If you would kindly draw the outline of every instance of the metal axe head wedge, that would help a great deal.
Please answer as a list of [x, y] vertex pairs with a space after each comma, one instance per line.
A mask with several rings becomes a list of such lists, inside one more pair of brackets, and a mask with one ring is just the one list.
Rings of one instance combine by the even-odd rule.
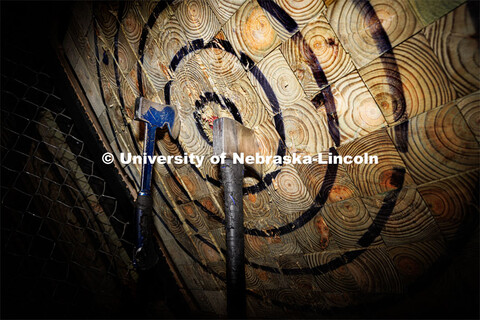
[[142, 97], [137, 97], [135, 104], [135, 114], [134, 119], [146, 122], [151, 126], [161, 128], [167, 125], [169, 131], [172, 138], [177, 139], [179, 135], [180, 131], [180, 121], [177, 108], [175, 106], [171, 105], [162, 104], [151, 101]]
[[[225, 152], [227, 158], [233, 159], [233, 154], [236, 153], [239, 155], [243, 152], [244, 156], [254, 156], [255, 158], [256, 153], [260, 153], [259, 143], [253, 130], [246, 127], [233, 119], [222, 117], [215, 120], [213, 124], [213, 147], [215, 155], [220, 155]], [[245, 161], [245, 166], [253, 170], [253, 171], [258, 177], [262, 178], [263, 170], [263, 165], [259, 163], [247, 164]]]

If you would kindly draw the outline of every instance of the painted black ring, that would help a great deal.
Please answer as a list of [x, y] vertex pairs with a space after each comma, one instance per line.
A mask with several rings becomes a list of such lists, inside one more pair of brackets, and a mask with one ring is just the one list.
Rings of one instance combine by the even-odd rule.
[[[204, 270], [221, 280], [226, 281], [223, 277], [205, 265], [199, 260], [182, 245], [169, 228], [168, 226], [154, 208], [153, 212], [157, 217], [166, 229], [173, 237], [175, 241], [184, 252]], [[94, 37], [95, 47], [97, 74], [99, 78], [99, 85], [103, 102], [106, 107], [106, 105], [104, 98], [103, 88], [100, 73], [98, 48], [96, 31]], [[161, 191], [157, 184], [153, 181], [154, 187], [178, 220], [181, 221], [175, 211]], [[255, 268], [260, 268], [269, 272], [280, 273], [279, 269], [273, 269], [270, 267], [260, 265], [247, 261], [248, 264]], [[198, 235], [196, 236], [199, 240], [218, 251], [209, 241]], [[292, 308], [298, 307], [293, 305], [289, 305], [283, 302], [272, 300], [273, 303], [280, 306], [288, 306]], [[135, 147], [138, 151], [138, 146], [131, 130], [129, 125], [129, 133], [135, 143]], [[261, 296], [250, 291], [247, 291], [247, 293], [259, 299]], [[199, 231], [187, 220], [186, 220], [189, 227], [196, 231]], [[286, 273], [287, 274], [298, 274], [294, 270]], [[109, 124], [113, 129], [113, 124], [109, 116]], [[133, 179], [138, 187], [138, 182], [132, 174]], [[121, 149], [118, 140], [115, 138], [118, 147]], [[324, 269], [319, 266], [315, 269]], [[95, 20], [93, 25], [97, 28]]]
[[[325, 193], [319, 193], [316, 198], [316, 204], [303, 213], [299, 218], [292, 222], [281, 227], [268, 230], [246, 229], [247, 234], [267, 237], [271, 237], [288, 233], [299, 228], [312, 219], [321, 208], [326, 200]], [[202, 39], [196, 39], [189, 45], [182, 47], [173, 58], [170, 64], [170, 70], [175, 71], [182, 59], [189, 54], [198, 50], [210, 48], [215, 48], [223, 50], [237, 57], [237, 55], [228, 41], [220, 39], [215, 39], [205, 45]], [[275, 95], [270, 85], [258, 68], [254, 65], [252, 60], [242, 52], [239, 60], [256, 78], [269, 99], [273, 112], [280, 111], [279, 105]], [[295, 31], [298, 27], [293, 19], [288, 20], [288, 14], [280, 7], [267, 1], [260, 1], [259, 4], [264, 7], [270, 13], [283, 24], [289, 23], [291, 27], [285, 29], [291, 31]], [[332, 138], [339, 138], [338, 130], [335, 126], [335, 121], [338, 126], [334, 102], [332, 98], [331, 92], [328, 90], [322, 93], [326, 103], [327, 109], [330, 105], [329, 120], [329, 127]], [[319, 85], [324, 84], [329, 84], [318, 61], [318, 60], [309, 63], [312, 70]], [[265, 188], [271, 181], [272, 177], [269, 176], [258, 184], [244, 191], [252, 193], [258, 192]], [[211, 217], [219, 222], [224, 223], [223, 219], [217, 216], [201, 205], [197, 200], [193, 202]], [[279, 112], [275, 120], [276, 129], [281, 128], [279, 134], [284, 133], [281, 113]], [[166, 103], [170, 103], [170, 90], [172, 81], [169, 81], [166, 85], [164, 90]], [[381, 35], [386, 37], [383, 42], [389, 44], [389, 38], [384, 31]], [[332, 128], [336, 128], [336, 132], [332, 136]], [[210, 182], [214, 183], [213, 179], [209, 179]], [[321, 191], [326, 186], [322, 185]], [[177, 140], [178, 147], [181, 147]], [[336, 175], [336, 168], [335, 171], [334, 179]]]
[[[386, 221], [396, 203], [396, 198], [402, 186], [399, 187], [399, 188], [389, 192], [389, 194], [385, 197], [384, 204], [376, 217], [382, 217], [381, 221]], [[336, 259], [328, 263], [329, 268], [325, 269], [325, 266], [318, 266], [312, 269], [317, 270], [314, 272], [320, 272], [323, 270], [327, 270], [327, 272], [337, 268], [340, 266], [350, 262], [364, 251], [364, 249], [352, 254], [348, 254], [341, 261]], [[365, 247], [369, 246], [373, 240], [375, 236], [381, 232], [382, 227], [374, 223], [370, 229], [359, 239], [358, 243]], [[311, 273], [314, 271], [307, 271], [310, 269], [294, 269], [287, 271], [290, 269], [280, 269], [287, 275], [292, 274]], [[253, 267], [272, 272], [280, 272], [279, 269], [248, 263]], [[206, 270], [218, 277], [218, 275], [213, 272], [196, 259], [179, 243], [182, 249]], [[173, 208], [169, 204], [166, 198], [155, 183], [155, 187], [170, 208], [174, 212]], [[168, 231], [171, 232], [161, 217], [155, 212]], [[212, 246], [214, 246], [206, 240], [202, 239], [206, 244]], [[158, 16], [158, 11], [154, 9], [154, 13]], [[97, 62], [97, 71], [99, 71], [98, 67], [98, 60]], [[404, 168], [401, 175], [404, 176]], [[98, 48], [96, 54], [98, 59]], [[193, 226], [190, 222], [189, 227]], [[179, 241], [174, 237], [177, 242]], [[98, 81], [101, 81], [100, 77]], [[102, 88], [101, 84], [99, 88]], [[388, 197], [389, 201], [386, 201]], [[299, 270], [305, 270], [303, 271], [297, 271]]]
[[[268, 272], [281, 273], [286, 275], [299, 274], [320, 274], [332, 271], [352, 261], [357, 257], [362, 254], [365, 249], [359, 250], [347, 253], [325, 264], [308, 269], [283, 269], [260, 265], [246, 261], [250, 266], [264, 270]], [[359, 239], [358, 243], [364, 247], [368, 247], [377, 235], [378, 236], [383, 228], [383, 224], [387, 221], [395, 205], [398, 194], [402, 187], [401, 184], [398, 189], [389, 192], [384, 200], [384, 204], [380, 210], [374, 222], [367, 232]], [[154, 212], [166, 229], [173, 237], [175, 241], [184, 252], [204, 270], [219, 279], [225, 282], [225, 279], [200, 261], [182, 245], [168, 227], [168, 226], [154, 209]], [[275, 305], [286, 306], [297, 309], [307, 308], [310, 306], [303, 306], [293, 305], [283, 302], [272, 300]], [[99, 82], [101, 93], [103, 99], [103, 92], [98, 61], [98, 48], [95, 40], [97, 62], [97, 71], [99, 78]], [[176, 215], [175, 211], [154, 181], [155, 187], [172, 212]], [[153, 25], [150, 18], [158, 16], [160, 2], [154, 10], [149, 19], [149, 25]], [[217, 250], [209, 241], [196, 235], [198, 239], [216, 250]], [[247, 290], [247, 293], [259, 299], [263, 297]], [[190, 222], [189, 227], [196, 229]], [[381, 225], [376, 224], [377, 218]], [[405, 172], [403, 168], [402, 178]], [[141, 84], [141, 76], [139, 82]], [[110, 120], [110, 125], [113, 125]], [[142, 31], [142, 38], [144, 34]], [[134, 179], [137, 184], [139, 183]], [[130, 134], [132, 135], [131, 129]]]
[[[174, 72], [182, 60], [188, 55], [198, 50], [214, 48], [222, 50], [231, 54], [236, 57], [245, 68], [252, 73], [259, 83], [264, 91], [269, 101], [273, 113], [275, 114], [274, 119], [275, 128], [280, 138], [277, 149], [277, 155], [282, 157], [286, 154], [284, 125], [279, 103], [274, 93], [272, 88], [265, 77], [262, 73], [249, 57], [242, 53], [239, 58], [228, 40], [218, 39], [214, 39], [205, 45], [203, 39], [192, 40], [191, 45], [187, 45], [181, 48], [172, 59], [170, 65], [170, 69]], [[275, 171], [266, 175], [263, 180], [254, 185], [243, 188], [243, 192], [253, 194], [257, 193], [265, 189], [271, 183], [273, 178], [281, 171], [276, 169]], [[164, 94], [165, 103], [171, 104], [171, 96], [170, 92], [172, 83], [172, 80], [165, 85]], [[198, 131], [202, 137], [207, 143], [211, 144], [203, 129]], [[208, 176], [206, 180], [215, 185], [219, 186], [220, 182]], [[175, 142], [180, 151], [183, 153], [183, 149], [176, 139]], [[200, 177], [203, 177], [199, 173], [195, 166], [191, 165]]]
[[[192, 41], [191, 45], [187, 45], [181, 48], [175, 55], [170, 64], [170, 70], [175, 71], [183, 58], [192, 53], [198, 50], [213, 48], [219, 49], [229, 53], [237, 57], [245, 68], [252, 73], [262, 87], [266, 95], [269, 100], [272, 111], [275, 115], [274, 119], [277, 132], [280, 136], [279, 147], [276, 154], [282, 156], [286, 153], [285, 144], [285, 137], [283, 121], [279, 104], [273, 90], [265, 77], [249, 57], [243, 53], [241, 53], [240, 59], [231, 45], [227, 40], [219, 39], [214, 39], [205, 45], [202, 38]], [[266, 237], [273, 237], [289, 233], [302, 227], [314, 217], [323, 206], [332, 187], [336, 176], [337, 169], [337, 165], [328, 165], [323, 184], [318, 195], [316, 196], [315, 203], [298, 218], [293, 221], [282, 226], [265, 230], [245, 228], [245, 233], [250, 235]], [[265, 176], [263, 180], [252, 186], [243, 189], [244, 193], [256, 193], [266, 188], [281, 170], [277, 170]], [[224, 220], [207, 209], [197, 201], [193, 202], [198, 206], [212, 218], [221, 223], [226, 224]], [[326, 78], [317, 59], [315, 66], [316, 79], [321, 76], [321, 81], [326, 82]], [[172, 81], [169, 81], [165, 86], [164, 92], [165, 96], [165, 102], [170, 105], [170, 92]], [[203, 129], [198, 131], [204, 139], [209, 142], [208, 137], [204, 134]], [[298, 27], [292, 18], [294, 26], [291, 30], [296, 30]], [[178, 141], [175, 141], [179, 150], [183, 151]], [[329, 99], [332, 103], [334, 111], [335, 108], [333, 99]], [[330, 151], [336, 155], [336, 150], [333, 148]], [[289, 16], [284, 12], [283, 16]], [[213, 182], [211, 178], [209, 182]]]
[[[293, 221], [280, 227], [276, 227], [266, 230], [245, 228], [245, 233], [253, 236], [272, 237], [283, 235], [299, 229], [312, 219], [324, 205], [336, 177], [338, 164], [329, 164], [327, 168], [322, 186], [318, 195], [316, 196], [315, 203], [299, 217]], [[279, 142], [279, 151], [277, 151], [277, 155], [283, 156], [287, 150], [284, 147], [284, 134], [283, 120], [281, 116], [280, 107], [273, 90], [266, 79], [257, 66], [254, 65], [249, 69], [259, 82], [270, 101], [273, 113], [277, 111], [276, 117], [274, 118], [277, 131], [282, 138]], [[192, 42], [192, 46], [185, 46], [180, 49], [170, 63], [170, 67], [174, 72], [181, 60], [191, 53], [201, 49], [215, 48], [223, 50], [237, 57], [238, 58], [231, 45], [227, 40], [219, 39], [215, 39], [205, 45], [201, 38]], [[272, 183], [272, 179], [281, 171], [277, 170], [267, 175], [262, 181], [255, 185], [244, 189], [247, 193], [251, 190], [257, 192], [268, 185]], [[170, 105], [170, 90], [172, 82], [168, 82], [165, 86], [165, 102]], [[224, 224], [226, 222], [203, 206], [199, 207], [208, 214], [212, 218]], [[242, 53], [240, 60], [244, 66], [250, 65], [250, 59]], [[330, 152], [337, 154], [335, 149], [331, 147]], [[198, 200], [194, 204], [199, 205]], [[199, 130], [201, 134], [204, 130]], [[177, 145], [180, 145], [177, 140]], [[281, 150], [280, 146], [283, 146]]]
[[242, 118], [238, 110], [233, 102], [229, 99], [221, 95], [218, 95], [214, 92], [205, 92], [195, 103], [195, 111], [193, 112], [193, 116], [195, 120], [197, 129], [201, 135], [204, 140], [212, 147], [213, 143], [206, 133], [202, 124], [203, 119], [200, 113], [205, 107], [206, 103], [213, 102], [217, 104], [224, 110], [228, 110], [235, 120], [240, 123], [243, 124]]
[[[281, 8], [277, 6], [279, 8], [274, 8], [273, 12], [274, 11], [282, 13], [280, 14], [274, 15], [274, 17], [278, 19], [280, 22], [279, 16], [282, 17], [289, 16]], [[175, 69], [181, 59], [182, 58], [178, 55], [176, 55], [174, 59], [172, 59], [171, 65], [172, 69]], [[251, 61], [247, 56], [242, 54], [241, 58], [240, 59], [243, 65], [249, 65]], [[170, 90], [171, 82], [167, 83], [165, 93], [166, 91], [166, 101], [170, 99]], [[389, 44], [390, 42], [385, 32], [384, 33], [383, 31], [382, 36], [384, 36], [383, 41]], [[189, 54], [187, 48], [184, 48], [184, 49], [180, 51], [180, 55], [184, 56], [185, 54]], [[229, 50], [233, 53], [233, 48], [231, 48], [231, 46], [228, 42], [227, 50]], [[201, 47], [200, 43], [196, 42], [198, 43], [194, 43], [194, 47]], [[326, 78], [324, 74], [323, 75], [319, 80], [326, 81]], [[208, 213], [212, 214], [202, 206], [201, 207], [202, 209]], [[154, 25], [151, 21], [150, 16], [149, 20], [149, 24]], [[268, 2], [262, 1], [261, 0], [262, 4], [266, 3], [270, 3]], [[369, 241], [363, 241], [363, 244], [365, 244]], [[139, 53], [141, 49], [142, 53], [144, 48], [140, 48]], [[199, 203], [196, 200], [195, 202], [198, 206]], [[143, 40], [143, 44], [145, 44], [145, 40]], [[141, 74], [141, 69], [139, 72], [140, 76]], [[368, 1], [367, 0], [368, 5], [370, 5]], [[321, 196], [320, 192], [318, 196]], [[316, 66], [317, 64], [318, 66], [318, 60], [317, 62]], [[271, 233], [274, 234], [276, 233]], [[364, 238], [363, 236], [362, 239]]]

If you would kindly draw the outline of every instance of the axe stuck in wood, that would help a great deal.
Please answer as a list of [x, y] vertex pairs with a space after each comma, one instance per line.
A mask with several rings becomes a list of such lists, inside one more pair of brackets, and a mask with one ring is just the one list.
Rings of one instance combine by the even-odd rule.
[[[213, 128], [213, 142], [214, 154], [218, 156], [225, 154], [225, 161], [220, 166], [222, 181], [224, 188], [224, 193], [226, 230], [227, 264], [226, 268], [227, 272], [227, 313], [230, 318], [246, 318], [245, 276], [244, 253], [243, 196], [242, 192], [244, 173], [244, 164], [233, 160], [235, 154], [254, 155], [260, 152], [259, 145], [253, 131], [234, 120], [229, 118], [219, 118], [214, 121]], [[262, 177], [262, 165], [256, 163], [246, 164], [257, 176]]]
[[[135, 217], [137, 238], [137, 242], [134, 257], [134, 265], [139, 270], [147, 270], [154, 266], [158, 260], [158, 256], [152, 234], [153, 228], [151, 185], [153, 166], [152, 162], [146, 161], [142, 165], [141, 188], [136, 199]], [[136, 98], [135, 115], [135, 120], [143, 121], [145, 124], [144, 155], [153, 157], [155, 144], [156, 129], [166, 126], [172, 138], [176, 139], [180, 131], [180, 121], [177, 110], [175, 106], [159, 104], [148, 100], [142, 97]]]

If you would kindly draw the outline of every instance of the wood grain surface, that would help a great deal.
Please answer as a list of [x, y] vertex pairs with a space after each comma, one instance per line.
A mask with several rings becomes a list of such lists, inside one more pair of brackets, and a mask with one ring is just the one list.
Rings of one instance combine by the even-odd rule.
[[[97, 3], [76, 6], [63, 43], [65, 53], [117, 157], [122, 152], [142, 152], [144, 125], [133, 120], [134, 102], [138, 96], [177, 106], [183, 126], [177, 141], [159, 130], [155, 154], [205, 156], [204, 165], [180, 164], [154, 165], [153, 192], [156, 229], [186, 288], [203, 311], [220, 316], [226, 315], [224, 196], [219, 166], [207, 161], [212, 154], [212, 124], [219, 116], [234, 119], [253, 130], [263, 156], [298, 154], [316, 156], [319, 152], [353, 156], [378, 155], [378, 164], [266, 164], [263, 178], [247, 175], [243, 181], [243, 193], [248, 316], [262, 318], [298, 316], [298, 310], [314, 318], [329, 309], [339, 310], [407, 291], [455, 246], [461, 246], [478, 226], [479, 100], [480, 78], [478, 50], [478, 32], [473, 15], [475, 7], [463, 1], [401, 0], [309, 0], [297, 1], [223, 0]], [[133, 184], [140, 182], [140, 164], [122, 165]]]
[[469, 4], [464, 4], [427, 27], [424, 31], [426, 37], [446, 72], [449, 79], [456, 91], [459, 98], [480, 88], [480, 76], [478, 72], [480, 66], [478, 30], [475, 26], [474, 19], [475, 6], [471, 3]]

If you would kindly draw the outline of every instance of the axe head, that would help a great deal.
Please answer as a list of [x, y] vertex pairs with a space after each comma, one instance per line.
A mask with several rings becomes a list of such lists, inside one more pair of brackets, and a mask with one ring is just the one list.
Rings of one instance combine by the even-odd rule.
[[[255, 156], [256, 153], [260, 153], [259, 143], [255, 135], [254, 131], [244, 126], [238, 122], [232, 119], [223, 117], [215, 119], [213, 126], [213, 147], [215, 155], [220, 155], [225, 152], [227, 158], [232, 159], [234, 152], [238, 154], [242, 153], [246, 156]], [[263, 165], [257, 163], [249, 164], [245, 163], [245, 166], [251, 169], [256, 176], [262, 178], [263, 174]]]
[[148, 124], [152, 127], [156, 127], [161, 128], [167, 125], [169, 131], [172, 138], [177, 139], [180, 131], [180, 121], [177, 109], [176, 107], [172, 105], [160, 104], [149, 100], [142, 97], [137, 97], [135, 104], [135, 115], [134, 119], [146, 122]]

